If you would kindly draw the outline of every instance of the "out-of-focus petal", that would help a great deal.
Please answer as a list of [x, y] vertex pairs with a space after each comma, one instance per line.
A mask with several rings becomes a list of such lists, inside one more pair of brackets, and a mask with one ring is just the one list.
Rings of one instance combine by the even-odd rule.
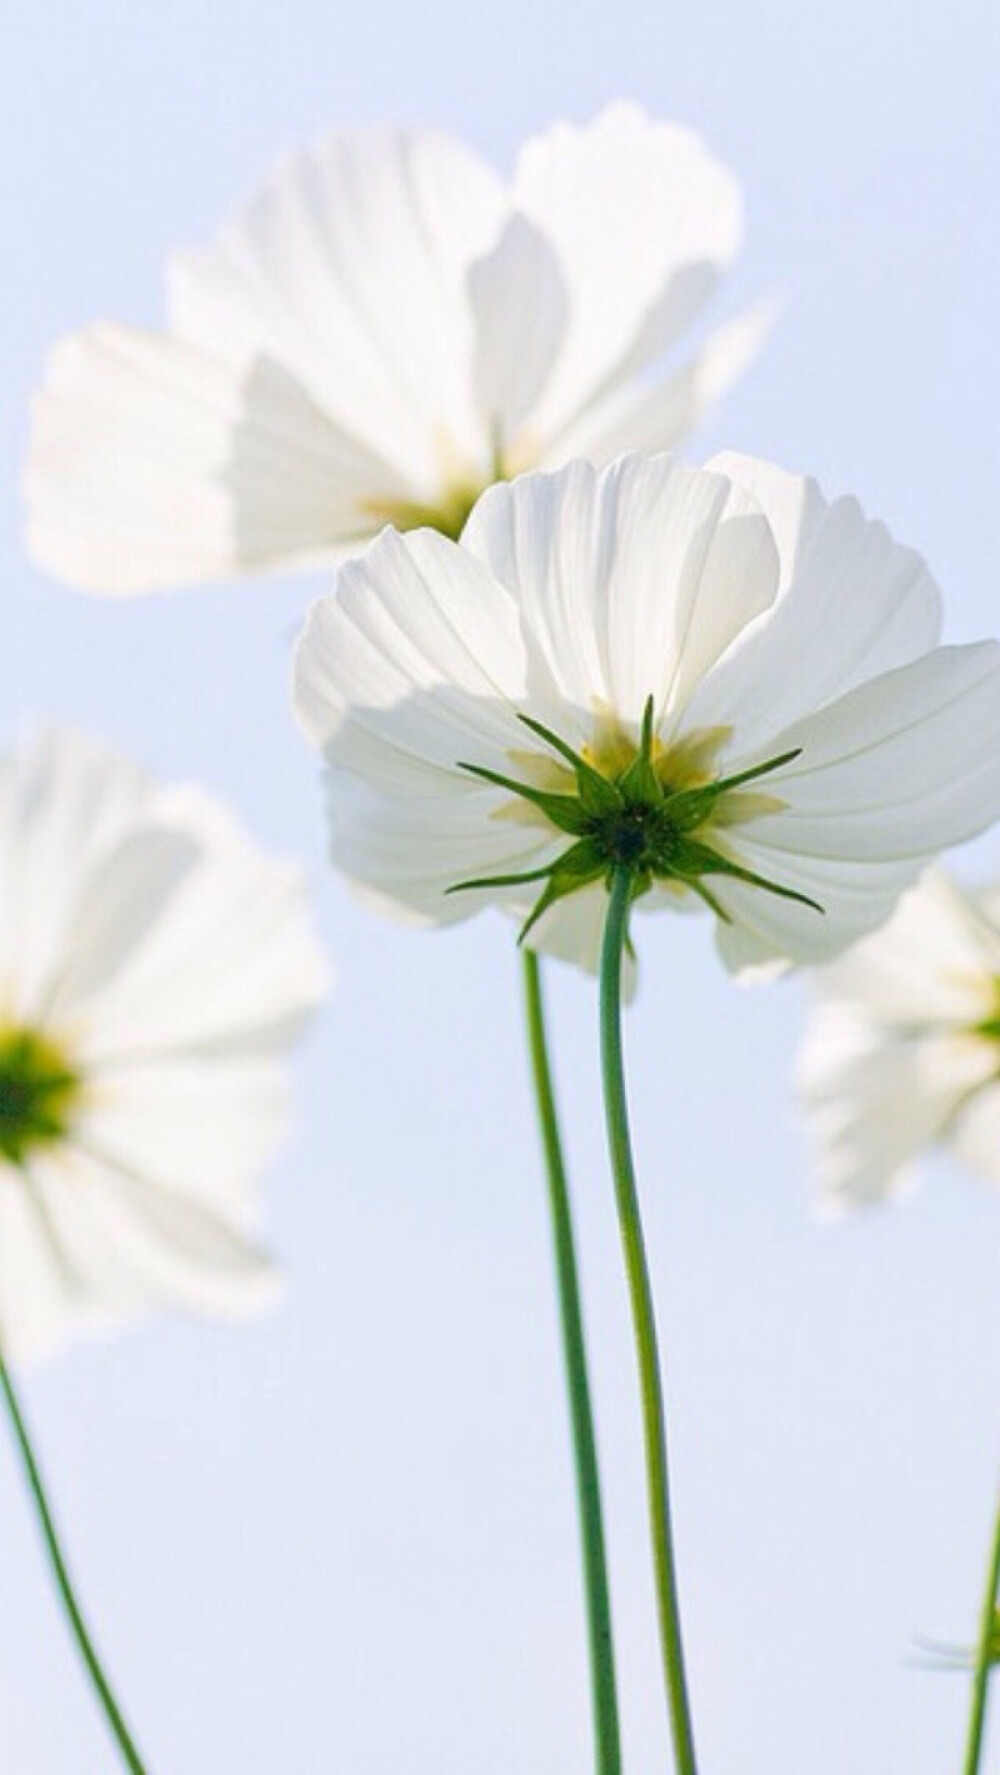
[[633, 379], [616, 386], [607, 397], [590, 407], [553, 442], [541, 448], [539, 467], [552, 469], [579, 457], [602, 466], [628, 450], [651, 454], [674, 451], [753, 362], [773, 322], [772, 304], [763, 304], [715, 330], [704, 345], [678, 369], [672, 369], [650, 381]]
[[3, 998], [0, 1086], [6, 1085], [0, 1161], [0, 1338], [14, 1355], [51, 1348], [62, 1339], [164, 1305], [229, 1314], [253, 1310], [273, 1295], [274, 1275], [251, 1238], [259, 1220], [259, 1178], [282, 1132], [287, 1110], [287, 1050], [326, 991], [327, 964], [314, 934], [300, 870], [262, 853], [227, 810], [197, 788], [158, 784], [101, 743], [71, 732], [50, 730], [5, 761], [0, 772], [0, 988]]
[[896, 1195], [910, 1180], [911, 1166], [923, 1149], [941, 1137], [967, 1096], [982, 1084], [986, 1071], [983, 1055], [970, 1045], [943, 1037], [905, 1042], [880, 1043], [866, 1024], [837, 1004], [819, 1008], [798, 1065], [799, 1089], [808, 1114], [815, 1153], [820, 1206], [831, 1215]]
[[382, 130], [339, 132], [284, 160], [210, 248], [176, 257], [171, 268], [170, 314], [180, 335], [234, 357], [266, 353], [291, 372], [330, 418], [432, 498], [442, 464], [442, 450], [450, 448], [458, 462], [478, 462], [481, 446], [469, 375], [473, 333], [465, 282], [469, 266], [495, 243], [508, 208], [502, 182], [470, 149], [442, 132]]
[[487, 437], [493, 438], [498, 461], [502, 461], [550, 374], [561, 349], [569, 308], [567, 291], [555, 253], [544, 235], [520, 214], [512, 216], [491, 253], [471, 266], [468, 279], [475, 329], [472, 381], [478, 410]]
[[44, 388], [35, 399], [30, 451], [24, 478], [29, 545], [38, 560], [59, 578], [98, 592], [123, 596], [201, 580], [294, 567], [334, 558], [338, 549], [375, 528], [374, 512], [413, 497], [412, 486], [362, 443], [336, 426], [288, 370], [264, 356], [236, 364], [180, 340], [107, 325], [62, 341], [50, 356]]
[[523, 145], [512, 188], [515, 204], [544, 232], [556, 251], [572, 297], [564, 347], [531, 421], [539, 437], [551, 440], [593, 400], [663, 353], [707, 302], [720, 274], [738, 249], [742, 226], [739, 188], [727, 169], [708, 152], [698, 135], [680, 126], [652, 121], [635, 105], [619, 103], [608, 107], [587, 127], [561, 123]]

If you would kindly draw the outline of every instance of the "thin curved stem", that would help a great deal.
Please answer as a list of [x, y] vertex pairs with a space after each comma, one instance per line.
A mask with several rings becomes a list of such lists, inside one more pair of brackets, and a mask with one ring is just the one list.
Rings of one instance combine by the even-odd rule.
[[571, 1420], [587, 1609], [597, 1775], [621, 1775], [621, 1751], [617, 1694], [599, 1472], [582, 1311], [574, 1229], [547, 1043], [539, 961], [527, 948], [523, 953], [523, 977], [531, 1067], [547, 1175], [565, 1368]]
[[0, 1385], [58, 1591], [77, 1645], [122, 1758], [131, 1775], [147, 1775], [146, 1768], [139, 1755], [105, 1675], [82, 1615], [62, 1551], [40, 1471], [8, 1368], [0, 1352]]
[[973, 1679], [972, 1701], [963, 1775], [978, 1775], [984, 1740], [990, 1676], [996, 1657], [998, 1600], [1000, 1596], [1000, 1504], [998, 1504], [986, 1584], [983, 1600]]
[[621, 1038], [621, 977], [632, 888], [630, 871], [619, 867], [612, 879], [601, 958], [600, 1005], [602, 1067], [608, 1138], [638, 1360], [644, 1432], [648, 1497], [662, 1653], [676, 1764], [679, 1775], [698, 1775], [685, 1671], [670, 1507], [665, 1412], [655, 1319], [630, 1138]]

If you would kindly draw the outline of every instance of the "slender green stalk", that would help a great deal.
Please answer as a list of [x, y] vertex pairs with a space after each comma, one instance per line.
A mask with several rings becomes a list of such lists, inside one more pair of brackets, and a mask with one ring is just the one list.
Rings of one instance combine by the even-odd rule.
[[664, 1401], [653, 1304], [632, 1155], [622, 1053], [621, 1018], [621, 976], [632, 888], [631, 871], [619, 866], [612, 879], [601, 960], [600, 1005], [602, 1066], [608, 1139], [631, 1306], [639, 1372], [644, 1431], [648, 1496], [663, 1663], [678, 1775], [698, 1775], [685, 1672], [671, 1522]]
[[986, 1585], [984, 1593], [974, 1671], [971, 1710], [963, 1775], [978, 1775], [984, 1739], [990, 1675], [995, 1659], [998, 1601], [1000, 1597], [1000, 1505], [998, 1503]]
[[0, 1384], [56, 1584], [76, 1642], [123, 1760], [131, 1775], [146, 1775], [145, 1767], [134, 1744], [104, 1673], [75, 1596], [73, 1585], [63, 1556], [40, 1470], [33, 1451], [28, 1431], [6, 1363], [0, 1353]]
[[523, 974], [531, 1066], [546, 1167], [557, 1276], [564, 1357], [571, 1419], [587, 1607], [597, 1775], [621, 1775], [621, 1754], [617, 1695], [598, 1461], [589, 1380], [573, 1222], [548, 1053], [539, 963], [534, 952], [523, 949]]

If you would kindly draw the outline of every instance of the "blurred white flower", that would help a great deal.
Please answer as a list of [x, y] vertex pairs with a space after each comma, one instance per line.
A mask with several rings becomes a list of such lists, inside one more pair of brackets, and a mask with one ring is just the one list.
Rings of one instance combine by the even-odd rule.
[[798, 1080], [815, 1152], [821, 1207], [833, 1214], [899, 1194], [912, 1182], [912, 1162], [932, 1143], [945, 1141], [968, 1166], [1000, 1184], [1000, 888], [970, 891], [936, 868], [903, 898], [890, 922], [815, 976], [816, 995], [798, 1065]]
[[607, 461], [625, 448], [671, 449], [746, 364], [766, 323], [761, 311], [730, 323], [658, 381], [642, 375], [678, 342], [702, 309], [740, 244], [741, 208], [737, 183], [694, 133], [619, 102], [584, 128], [561, 123], [524, 144], [508, 184], [459, 141], [433, 131], [344, 131], [285, 161], [208, 249], [174, 258], [169, 279], [169, 333], [102, 324], [57, 344], [37, 404], [26, 480], [30, 550], [58, 578], [98, 592], [125, 593], [264, 570], [331, 562], [392, 521], [400, 530], [424, 523], [456, 535], [477, 495], [489, 482], [537, 464], [552, 467], [578, 456]]
[[272, 1271], [254, 1243], [258, 1217], [256, 1179], [282, 1133], [286, 1104], [286, 1050], [324, 992], [325, 970], [296, 868], [263, 855], [220, 804], [194, 787], [158, 786], [126, 760], [76, 731], [48, 731], [0, 763], [0, 1335], [5, 1353], [20, 1357], [72, 1334], [163, 1304], [224, 1315], [255, 1309], [273, 1292]]
[[385, 534], [340, 571], [333, 594], [313, 604], [298, 649], [294, 698], [301, 725], [326, 760], [334, 862], [386, 909], [430, 924], [459, 919], [492, 902], [532, 916], [531, 943], [594, 966], [603, 922], [608, 872], [618, 860], [631, 862], [646, 890], [638, 907], [709, 905], [719, 917], [718, 946], [731, 969], [825, 960], [884, 919], [931, 854], [982, 829], [1000, 814], [1000, 646], [938, 647], [939, 596], [921, 561], [846, 498], [829, 505], [813, 483], [753, 460], [728, 454], [701, 470], [631, 455], [600, 472], [583, 463], [492, 487], [479, 501], [458, 544], [431, 530]]

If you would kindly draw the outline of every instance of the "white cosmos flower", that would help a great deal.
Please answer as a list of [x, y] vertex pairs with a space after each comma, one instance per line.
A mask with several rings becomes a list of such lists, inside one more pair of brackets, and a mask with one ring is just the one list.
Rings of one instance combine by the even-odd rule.
[[946, 1141], [969, 1167], [1000, 1184], [1000, 888], [972, 891], [934, 868], [902, 900], [889, 922], [815, 977], [816, 996], [798, 1066], [798, 1081], [814, 1146], [822, 1206], [832, 1214], [901, 1193], [912, 1181], [913, 1160], [930, 1144]]
[[[476, 506], [458, 544], [433, 531], [387, 532], [339, 572], [334, 592], [313, 605], [299, 643], [294, 696], [301, 725], [325, 759], [335, 863], [388, 910], [432, 924], [460, 918], [491, 902], [527, 913], [543, 894], [574, 887], [533, 926], [533, 943], [593, 965], [604, 915], [606, 866], [626, 853], [644, 869], [643, 907], [712, 905], [719, 918], [719, 948], [731, 969], [825, 960], [884, 919], [931, 854], [982, 829], [1000, 813], [1000, 646], [938, 647], [939, 596], [922, 562], [847, 498], [828, 504], [814, 483], [745, 457], [724, 455], [702, 470], [630, 455], [601, 471], [582, 463], [491, 487]], [[462, 883], [549, 871], [562, 858], [554, 878], [450, 892]], [[603, 780], [586, 793], [559, 745], [582, 757]], [[648, 765], [609, 795], [644, 748]], [[634, 810], [617, 819], [614, 796]]]
[[760, 311], [730, 323], [658, 381], [642, 377], [686, 333], [737, 250], [742, 226], [739, 186], [694, 133], [619, 102], [583, 128], [562, 123], [525, 142], [508, 183], [459, 141], [434, 131], [341, 131], [285, 161], [209, 248], [174, 258], [169, 274], [169, 332], [102, 324], [57, 344], [37, 403], [26, 479], [30, 549], [54, 575], [91, 591], [121, 593], [334, 560], [392, 522], [402, 529], [425, 523], [456, 535], [476, 495], [492, 480], [535, 465], [554, 467], [577, 456], [606, 461], [625, 448], [671, 449], [752, 356], [765, 321]]
[[324, 991], [325, 965], [312, 930], [298, 870], [262, 854], [219, 803], [194, 788], [159, 786], [106, 746], [73, 731], [48, 731], [0, 763], [0, 1340], [15, 1356], [50, 1346], [68, 1336], [163, 1304], [224, 1315], [254, 1309], [272, 1294], [272, 1272], [254, 1242], [258, 1218], [256, 1179], [281, 1133], [285, 1115], [287, 1048]]

